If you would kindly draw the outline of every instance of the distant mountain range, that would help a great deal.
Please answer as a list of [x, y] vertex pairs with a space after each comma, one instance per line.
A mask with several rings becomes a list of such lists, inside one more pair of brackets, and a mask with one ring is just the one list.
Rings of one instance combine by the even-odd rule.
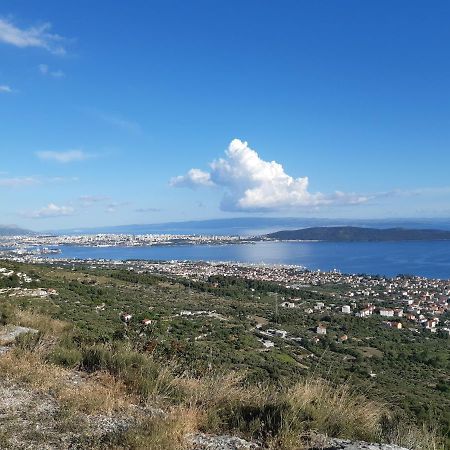
[[25, 229], [19, 227], [15, 225], [0, 225], [0, 236], [10, 236], [29, 235], [34, 234], [32, 231]]
[[139, 224], [112, 226], [106, 226], [91, 228], [76, 228], [65, 230], [50, 231], [57, 234], [85, 234], [108, 233], [139, 234], [189, 234], [253, 236], [271, 233], [280, 230], [296, 230], [302, 228], [313, 227], [348, 226], [378, 228], [439, 229], [450, 230], [450, 219], [337, 219], [315, 218], [269, 217], [240, 217], [234, 218], [199, 220], [146, 224]]
[[326, 241], [341, 242], [396, 241], [423, 241], [450, 240], [450, 231], [446, 230], [428, 229], [387, 228], [383, 229], [348, 226], [332, 226], [330, 227], [313, 227], [294, 230], [286, 230], [268, 234], [265, 237], [278, 240]]

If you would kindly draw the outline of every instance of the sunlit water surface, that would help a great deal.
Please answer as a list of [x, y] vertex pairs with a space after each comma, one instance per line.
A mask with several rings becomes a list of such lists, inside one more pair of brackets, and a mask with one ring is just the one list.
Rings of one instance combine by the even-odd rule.
[[301, 265], [313, 270], [318, 269], [325, 271], [336, 269], [346, 273], [356, 273], [379, 274], [387, 276], [394, 276], [398, 274], [406, 274], [445, 279], [450, 279], [450, 241], [416, 242], [374, 242], [352, 243], [312, 242], [259, 242], [254, 244], [228, 245], [164, 246], [142, 247], [95, 247], [61, 246], [62, 255], [50, 255], [50, 257], [81, 258], [124, 260], [128, 259], [157, 260], [227, 261], [234, 262]]

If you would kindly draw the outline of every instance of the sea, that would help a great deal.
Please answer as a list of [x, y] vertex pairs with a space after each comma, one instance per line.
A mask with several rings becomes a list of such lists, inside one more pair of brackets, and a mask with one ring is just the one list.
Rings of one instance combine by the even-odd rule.
[[206, 245], [186, 245], [139, 247], [98, 247], [60, 246], [61, 254], [47, 256], [51, 258], [100, 259], [119, 260], [179, 260], [250, 263], [254, 264], [299, 265], [311, 270], [331, 271], [336, 270], [342, 273], [380, 275], [390, 277], [401, 275], [411, 275], [442, 279], [450, 279], [450, 241], [404, 241], [400, 242], [259, 242], [248, 244]]

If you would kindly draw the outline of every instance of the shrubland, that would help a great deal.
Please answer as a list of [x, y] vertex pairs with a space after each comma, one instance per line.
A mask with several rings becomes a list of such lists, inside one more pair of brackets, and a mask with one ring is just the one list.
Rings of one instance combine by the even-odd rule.
[[[369, 366], [378, 371], [390, 364], [400, 348], [397, 335], [381, 346], [385, 333], [370, 340], [370, 345], [381, 349], [382, 357], [366, 359], [359, 350], [361, 346], [334, 348], [331, 339], [316, 345], [306, 343], [302, 352], [278, 342], [274, 351], [263, 351], [255, 335], [252, 316], [259, 314], [269, 318], [268, 326], [282, 326], [288, 329], [308, 329], [310, 318], [299, 317], [288, 311], [271, 323], [273, 285], [259, 285], [260, 300], [256, 299], [246, 282], [235, 282], [231, 288], [217, 284], [193, 286], [149, 274], [138, 275], [106, 270], [71, 270], [42, 266], [20, 267], [38, 275], [41, 284], [56, 289], [59, 295], [44, 299], [12, 298], [5, 296], [0, 299], [0, 320], [2, 325], [21, 325], [37, 330], [17, 338], [13, 349], [0, 357], [0, 376], [52, 396], [74, 420], [81, 415], [127, 416], [127, 426], [113, 430], [100, 438], [90, 437], [80, 444], [88, 448], [167, 449], [188, 448], [188, 435], [200, 433], [237, 435], [258, 442], [263, 448], [294, 450], [317, 446], [322, 436], [395, 443], [419, 450], [444, 449], [445, 432], [441, 417], [433, 417], [431, 408], [428, 417], [414, 412], [417, 390], [406, 400], [396, 393], [396, 379], [388, 383], [383, 376], [372, 386], [362, 370]], [[414, 359], [412, 350], [406, 346], [403, 369], [407, 385], [429, 374], [433, 367], [424, 360]], [[212, 318], [185, 319], [178, 315], [183, 309], [214, 310], [217, 315]], [[360, 330], [350, 319], [343, 325], [362, 340], [371, 334], [370, 323]], [[447, 367], [433, 369], [441, 381], [441, 391], [445, 390]], [[122, 311], [133, 312], [132, 323], [126, 324], [119, 319]], [[426, 352], [427, 342], [418, 341], [417, 352]], [[410, 363], [419, 366], [419, 373], [409, 374]], [[152, 325], [146, 328], [140, 323], [143, 318], [151, 318]], [[350, 360], [343, 363], [342, 355], [351, 356]], [[431, 394], [427, 401], [435, 401]]]

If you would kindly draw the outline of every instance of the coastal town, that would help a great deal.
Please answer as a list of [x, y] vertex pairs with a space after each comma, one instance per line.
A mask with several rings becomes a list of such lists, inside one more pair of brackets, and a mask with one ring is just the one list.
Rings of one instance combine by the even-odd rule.
[[137, 247], [154, 246], [177, 245], [216, 245], [245, 243], [254, 242], [255, 238], [252, 237], [246, 238], [240, 236], [218, 235], [174, 234], [127, 234], [104, 233], [100, 234], [76, 234], [72, 235], [36, 234], [29, 234], [17, 236], [0, 236], [0, 247], [12, 248], [15, 252], [26, 253], [32, 253], [40, 250], [44, 252], [50, 248], [57, 252], [59, 246], [109, 247]]
[[[439, 319], [450, 309], [450, 280], [434, 280], [421, 277], [407, 277], [401, 276], [390, 278], [376, 276], [352, 274], [342, 274], [337, 271], [330, 272], [310, 271], [298, 266], [256, 265], [229, 263], [214, 263], [174, 261], [161, 263], [149, 262], [141, 262], [131, 270], [145, 271], [196, 280], [206, 280], [213, 276], [233, 277], [277, 283], [286, 288], [292, 290], [294, 294], [290, 297], [281, 297], [280, 308], [301, 309], [308, 315], [316, 311], [329, 311], [337, 314], [350, 315], [363, 319], [376, 314], [386, 319], [385, 324], [388, 328], [401, 329], [405, 326], [408, 330], [417, 331], [442, 332], [450, 335], [450, 320]], [[330, 303], [305, 301], [295, 295], [296, 290], [312, 287], [320, 288], [330, 292], [334, 302]], [[318, 326], [318, 334], [326, 334], [326, 330]]]

